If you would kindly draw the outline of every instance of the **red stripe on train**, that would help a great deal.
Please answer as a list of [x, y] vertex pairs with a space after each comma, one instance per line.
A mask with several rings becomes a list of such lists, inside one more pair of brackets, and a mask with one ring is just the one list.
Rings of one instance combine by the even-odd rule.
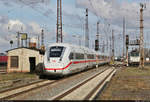
[[70, 62], [66, 67], [62, 68], [43, 68], [46, 70], [63, 70], [67, 68], [73, 63], [73, 64], [84, 63], [91, 62], [102, 61], [104, 60], [88, 60], [86, 61], [78, 61]]

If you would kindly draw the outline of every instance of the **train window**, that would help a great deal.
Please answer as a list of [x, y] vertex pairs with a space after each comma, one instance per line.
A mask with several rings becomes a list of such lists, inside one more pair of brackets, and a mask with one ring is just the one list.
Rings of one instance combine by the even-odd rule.
[[66, 49], [64, 46], [61, 56], [61, 58], [62, 58], [65, 52], [65, 48]]
[[93, 57], [94, 55], [94, 59], [96, 59], [96, 55], [94, 53]]
[[84, 54], [80, 53], [76, 53], [75, 56], [76, 59], [84, 59]]
[[87, 57], [89, 59], [94, 59], [94, 55], [92, 54], [88, 54]]
[[73, 53], [70, 53], [69, 58], [70, 60], [75, 59], [73, 57]]
[[104, 59], [104, 56], [102, 56], [102, 59]]
[[84, 54], [80, 54], [80, 59], [84, 59]]
[[137, 52], [133, 52], [132, 51], [131, 56], [139, 56], [139, 53]]
[[101, 57], [102, 56], [98, 55], [98, 59], [101, 59]]
[[96, 59], [95, 58], [94, 54], [91, 55], [92, 59]]
[[53, 46], [55, 47], [51, 47], [50, 50], [49, 57], [61, 57], [62, 53], [63, 51], [64, 53], [64, 47], [58, 46]]

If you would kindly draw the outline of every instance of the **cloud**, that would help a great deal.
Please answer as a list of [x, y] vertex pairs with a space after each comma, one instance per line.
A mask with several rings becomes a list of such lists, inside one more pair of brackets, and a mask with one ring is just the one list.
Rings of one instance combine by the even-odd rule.
[[0, 46], [8, 44], [8, 41], [1, 37], [0, 38]]
[[[118, 2], [118, 0], [110, 0], [112, 1], [104, 0], [87, 0], [85, 3], [85, 0], [76, 0], [76, 3], [77, 7], [84, 8], [89, 8], [89, 12], [90, 11], [94, 14], [98, 16], [99, 18], [106, 19], [108, 20], [110, 24], [116, 25], [118, 26], [122, 26], [122, 21], [124, 16], [126, 18], [127, 28], [133, 28], [133, 29], [138, 26], [138, 24], [137, 20], [139, 20], [139, 14], [136, 13], [139, 12], [140, 8], [140, 7], [139, 3], [135, 2], [127, 2], [129, 1]], [[144, 12], [146, 13], [144, 17], [144, 18], [148, 18], [150, 17], [149, 13]], [[150, 22], [149, 25], [146, 21], [145, 26], [147, 29], [150, 25]], [[149, 7], [150, 5], [150, 3], [147, 3], [147, 7]], [[149, 10], [150, 8], [146, 8]]]
[[24, 25], [21, 21], [17, 20], [9, 20], [9, 22], [3, 26], [5, 30], [16, 32], [24, 29], [25, 31], [26, 27], [25, 24]]
[[8, 17], [6, 16], [0, 16], [0, 24], [4, 24], [8, 22]]
[[36, 6], [34, 5], [42, 4], [46, 5], [51, 1], [49, 0], [0, 0], [5, 6], [13, 6], [13, 4], [27, 5]]
[[49, 8], [50, 0], [0, 0], [1, 4], [2, 2], [4, 6], [5, 5], [7, 7], [15, 7], [17, 5], [21, 8], [25, 6], [29, 7], [35, 11], [42, 14], [43, 15], [48, 17], [50, 13], [55, 13], [52, 11], [53, 10]]
[[[17, 37], [16, 39], [17, 33], [18, 31], [28, 33], [29, 35], [27, 36], [32, 37], [37, 37], [38, 34], [39, 36], [41, 32], [41, 28], [42, 29], [38, 23], [34, 22], [26, 22], [26, 24], [21, 21], [17, 19], [13, 20], [15, 19], [8, 19], [7, 17], [1, 16], [0, 16], [0, 32], [1, 30], [0, 35], [0, 48], [2, 52], [3, 50], [3, 52], [7, 50], [7, 48], [8, 50], [10, 45], [9, 42], [11, 40], [15, 41], [14, 42], [13, 46], [16, 47], [17, 43]], [[47, 34], [50, 32], [46, 31], [45, 30], [45, 34]], [[3, 18], [4, 20], [4, 22], [1, 21]], [[21, 29], [22, 27], [22, 31]]]
[[38, 35], [41, 31], [42, 27], [41, 29], [40, 25], [35, 22], [30, 22], [28, 25], [28, 29], [31, 29], [29, 31], [33, 34], [37, 34]]

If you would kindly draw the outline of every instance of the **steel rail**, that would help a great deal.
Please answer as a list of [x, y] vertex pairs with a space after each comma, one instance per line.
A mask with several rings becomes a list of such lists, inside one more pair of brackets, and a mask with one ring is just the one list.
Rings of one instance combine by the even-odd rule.
[[[16, 87], [5, 90], [0, 92], [0, 100], [6, 100], [7, 98], [7, 100], [18, 96], [31, 91], [38, 89], [42, 87], [45, 87], [53, 84], [67, 79], [69, 78], [67, 77], [64, 78], [59, 80], [55, 80], [50, 82], [44, 83], [46, 84], [39, 85], [37, 84], [43, 83], [49, 80], [43, 80], [31, 83]], [[16, 92], [16, 90], [21, 89], [23, 89], [32, 85], [35, 85], [36, 87], [29, 88], [29, 89], [18, 92]], [[14, 93], [9, 95], [4, 94], [12, 91], [14, 91]], [[76, 76], [74, 75], [79, 75], [79, 72], [78, 74], [75, 74], [69, 77], [70, 78]], [[87, 71], [84, 71], [80, 73], [80, 74], [85, 72]], [[86, 70], [89, 71], [91, 70]]]
[[[47, 100], [61, 100], [64, 97], [70, 94], [71, 93], [75, 90], [79, 88], [96, 77], [108, 70], [108, 69], [104, 69], [104, 70], [102, 70], [101, 72], [97, 73], [92, 76], [84, 80], [85, 80], [68, 89], [68, 90], [66, 90], [63, 92]], [[111, 71], [112, 74], [113, 70]], [[110, 68], [109, 68], [110, 69]], [[109, 74], [110, 75], [110, 74]]]

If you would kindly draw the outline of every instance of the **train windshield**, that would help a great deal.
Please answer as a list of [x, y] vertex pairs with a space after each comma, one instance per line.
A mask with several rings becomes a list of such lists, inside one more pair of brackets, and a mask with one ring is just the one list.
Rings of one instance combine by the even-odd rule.
[[51, 47], [50, 50], [49, 57], [61, 57], [61, 56], [64, 51], [64, 47], [58, 46], [53, 46], [55, 47]]
[[131, 56], [139, 56], [139, 53], [137, 52], [133, 52], [132, 51]]

